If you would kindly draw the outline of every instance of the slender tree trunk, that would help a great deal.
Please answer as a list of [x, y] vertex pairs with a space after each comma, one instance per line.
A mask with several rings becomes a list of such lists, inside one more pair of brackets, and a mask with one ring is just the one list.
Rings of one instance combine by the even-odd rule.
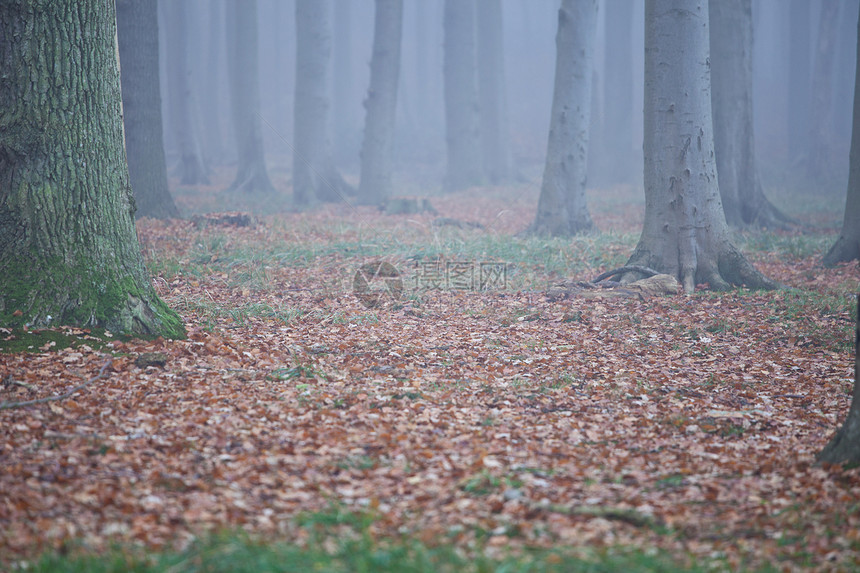
[[604, 123], [602, 133], [603, 145], [599, 148], [592, 145], [593, 149], [601, 149], [604, 160], [599, 163], [601, 179], [610, 185], [632, 183], [636, 164], [634, 160], [633, 119], [633, 88], [632, 43], [634, 6], [632, 0], [605, 0], [606, 14], [604, 104]]
[[228, 23], [233, 29], [232, 37], [235, 41], [228, 51], [233, 119], [238, 155], [237, 175], [230, 187], [231, 191], [274, 193], [275, 190], [268, 176], [264, 154], [260, 110], [257, 15], [257, 0], [229, 0], [228, 5], [230, 18]]
[[129, 174], [137, 209], [135, 215], [139, 217], [178, 218], [179, 214], [168, 188], [162, 129], [161, 104], [158, 62], [157, 0], [117, 0], [116, 7], [118, 45], [121, 61], [121, 75], [124, 125]]
[[399, 79], [403, 10], [403, 0], [376, 0], [376, 9], [370, 85], [365, 105], [367, 111], [364, 138], [361, 154], [361, 180], [358, 192], [359, 202], [366, 204], [380, 204], [392, 194], [392, 168], [397, 98]]
[[504, 64], [503, 16], [501, 0], [477, 0], [477, 45], [481, 139], [485, 174], [491, 183], [496, 184], [511, 178], [511, 159]]
[[860, 259], [860, 17], [858, 19], [857, 61], [856, 65], [851, 146], [849, 158], [849, 172], [847, 196], [842, 230], [840, 236], [825, 256], [823, 261], [826, 266], [832, 266], [840, 262]]
[[755, 156], [752, 85], [752, 57], [753, 35], [751, 0], [721, 0], [709, 3], [713, 125], [717, 169], [722, 203], [727, 222], [736, 228], [751, 225], [770, 227], [788, 227], [789, 220], [765, 196], [758, 176]]
[[447, 166], [446, 187], [451, 191], [465, 188], [482, 183], [483, 162], [482, 164], [477, 74], [475, 21], [476, 13], [475, 0], [446, 0], [444, 16], [444, 88], [446, 120]]
[[546, 160], [536, 219], [532, 229], [535, 233], [556, 236], [566, 236], [589, 231], [593, 226], [586, 204], [585, 192], [588, 160], [590, 110], [592, 91], [592, 76], [598, 8], [598, 0], [563, 0], [558, 16], [558, 22], [555, 82]]
[[223, 63], [227, 53], [225, 46], [225, 2], [221, 0], [207, 0], [208, 23], [207, 28], [206, 69], [207, 73], [203, 76], [203, 87], [205, 95], [201, 102], [205, 116], [209, 119], [202, 126], [202, 132], [208, 143], [207, 148], [207, 159], [215, 165], [225, 165], [228, 161], [228, 157], [232, 155], [232, 149], [229, 153], [225, 144], [227, 137], [221, 118], [227, 115], [224, 103], [224, 82], [224, 72], [226, 67]]
[[839, 0], [822, 0], [821, 11], [812, 82], [811, 111], [809, 146], [810, 153], [807, 166], [807, 174], [813, 181], [829, 178], [832, 165], [831, 155], [833, 151], [831, 143], [830, 119], [833, 100], [833, 74], [836, 58], [835, 50], [838, 28]]
[[808, 150], [807, 146], [809, 133], [811, 61], [810, 6], [809, 0], [791, 0], [789, 19], [789, 59], [788, 112], [789, 160], [793, 163], [800, 162]]
[[708, 283], [712, 289], [727, 289], [732, 284], [758, 288], [771, 288], [777, 286], [758, 272], [731, 242], [720, 198], [714, 154], [711, 107], [709, 55], [709, 18], [706, 0], [646, 0], [644, 134], [646, 211], [642, 236], [628, 264], [648, 267], [675, 276], [681, 283], [687, 293], [691, 293], [697, 283]]
[[4, 326], [42, 326], [62, 324], [105, 327], [118, 333], [181, 336], [185, 333], [180, 320], [155, 294], [143, 264], [133, 219], [133, 202], [123, 147], [122, 104], [117, 56], [115, 3], [92, 0], [42, 3], [38, 9], [24, 0], [0, 2], [0, 100], [0, 323]]
[[353, 10], [356, 0], [334, 0], [334, 7], [333, 70], [333, 109], [332, 118], [334, 141], [334, 154], [337, 161], [355, 161], [357, 120], [353, 112], [354, 83], [353, 66], [354, 54], [352, 32]]
[[167, 45], [168, 88], [170, 111], [180, 155], [180, 183], [190, 185], [209, 182], [207, 173], [208, 169], [205, 164], [195, 123], [193, 87], [190, 77], [188, 42], [188, 17], [189, 3], [182, 1], [165, 3], [167, 27], [166, 33]]

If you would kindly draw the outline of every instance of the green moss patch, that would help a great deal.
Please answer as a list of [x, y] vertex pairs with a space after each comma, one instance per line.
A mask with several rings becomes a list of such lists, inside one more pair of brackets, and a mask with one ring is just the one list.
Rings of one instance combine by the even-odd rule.
[[103, 329], [85, 329], [70, 327], [62, 327], [57, 329], [29, 329], [17, 328], [9, 329], [0, 327], [0, 353], [38, 353], [56, 351], [71, 347], [76, 348], [86, 345], [94, 349], [103, 349], [110, 340], [128, 340], [130, 337], [122, 337], [114, 335]]

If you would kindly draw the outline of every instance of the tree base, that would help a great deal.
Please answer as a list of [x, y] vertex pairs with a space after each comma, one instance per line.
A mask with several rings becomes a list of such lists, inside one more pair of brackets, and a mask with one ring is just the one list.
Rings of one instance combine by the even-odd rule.
[[832, 267], [841, 262], [846, 262], [860, 259], [860, 238], [853, 238], [841, 235], [823, 258], [822, 263], [827, 267]]

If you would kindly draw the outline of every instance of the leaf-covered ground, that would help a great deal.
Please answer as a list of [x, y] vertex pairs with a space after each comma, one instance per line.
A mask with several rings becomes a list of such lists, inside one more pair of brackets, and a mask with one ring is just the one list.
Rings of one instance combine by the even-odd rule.
[[[616, 546], [662, 549], [681, 559], [722, 568], [841, 569], [860, 567], [860, 469], [815, 466], [814, 458], [847, 413], [853, 383], [852, 294], [860, 289], [856, 264], [827, 270], [818, 263], [834, 232], [739, 234], [737, 241], [761, 269], [790, 288], [776, 292], [708, 292], [638, 301], [548, 300], [544, 293], [551, 281], [587, 278], [623, 263], [635, 244], [642, 217], [642, 199], [625, 188], [589, 198], [601, 234], [560, 241], [521, 236], [534, 214], [534, 191], [501, 189], [432, 198], [438, 214], [387, 216], [374, 209], [331, 205], [307, 214], [263, 215], [250, 227], [198, 223], [142, 221], [137, 228], [158, 291], [187, 320], [188, 340], [125, 340], [77, 329], [61, 329], [57, 340], [41, 339], [28, 350], [0, 355], [0, 404], [57, 396], [87, 381], [93, 382], [66, 399], [0, 411], [0, 560], [7, 564], [74, 542], [97, 551], [116, 541], [154, 548], [182, 546], [203, 532], [232, 527], [301, 544], [309, 535], [296, 516], [332, 508], [369, 515], [371, 533], [380, 538], [408, 535], [429, 544], [450, 542], [466, 550], [493, 554], [528, 546], [567, 547], [576, 552]], [[371, 286], [381, 303], [370, 307], [354, 291], [354, 279], [363, 264], [384, 260], [399, 270], [403, 291], [396, 300], [384, 291], [385, 279]], [[484, 263], [503, 264], [507, 273], [483, 291], [473, 288]], [[449, 288], [430, 289], [435, 271]], [[6, 343], [28, 339], [21, 333], [5, 333]], [[68, 338], [78, 343], [57, 351]]]

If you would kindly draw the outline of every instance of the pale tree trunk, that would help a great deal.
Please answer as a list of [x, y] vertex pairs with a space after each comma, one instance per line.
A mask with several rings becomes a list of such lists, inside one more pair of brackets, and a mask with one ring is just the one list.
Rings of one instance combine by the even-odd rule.
[[179, 214], [168, 187], [162, 128], [161, 101], [158, 62], [157, 0], [116, 0], [117, 34], [120, 57], [124, 125], [129, 174], [137, 209], [135, 213], [136, 217], [178, 218]]
[[185, 334], [180, 318], [156, 296], [144, 266], [133, 220], [133, 203], [123, 147], [122, 105], [117, 54], [114, 2], [82, 0], [76, 3], [45, 2], [36, 10], [26, 1], [6, 0], [0, 4], [0, 98], [0, 228], [0, 326], [78, 325], [104, 327], [118, 333], [179, 337]]
[[587, 207], [585, 193], [588, 161], [590, 110], [592, 91], [592, 76], [598, 9], [598, 0], [563, 0], [558, 16], [557, 48], [553, 98], [545, 167], [536, 218], [531, 231], [542, 235], [567, 236], [592, 230], [593, 226]]
[[842, 230], [840, 236], [825, 256], [823, 261], [826, 266], [832, 266], [840, 262], [860, 259], [860, 17], [858, 19], [857, 61], [856, 65], [851, 146], [849, 158], [849, 171], [847, 196]]
[[690, 294], [697, 283], [708, 283], [712, 289], [726, 289], [733, 285], [745, 285], [750, 288], [772, 288], [776, 285], [757, 271], [731, 242], [720, 198], [714, 154], [711, 107], [709, 56], [709, 18], [706, 0], [646, 0], [644, 127], [644, 176], [646, 203], [643, 233], [628, 264], [645, 266], [676, 277]]
[[[603, 158], [598, 164], [601, 180], [611, 185], [630, 183], [633, 179], [636, 164], [634, 160], [633, 119], [633, 84], [632, 51], [633, 17], [634, 5], [632, 0], [605, 0], [606, 41], [603, 124], [601, 149]], [[593, 145], [592, 149], [599, 149]]]
[[836, 58], [836, 45], [838, 29], [839, 0], [822, 0], [818, 35], [816, 45], [812, 84], [810, 130], [809, 139], [809, 154], [807, 164], [807, 175], [814, 180], [818, 180], [831, 178], [830, 174], [833, 162], [831, 156], [833, 149], [831, 143], [830, 118], [832, 109], [833, 91], [833, 74]]
[[370, 85], [365, 105], [367, 111], [364, 138], [361, 153], [361, 179], [358, 192], [358, 201], [364, 204], [380, 204], [392, 194], [392, 169], [397, 99], [400, 67], [403, 8], [403, 0], [376, 0], [374, 37], [371, 67]]
[[332, 131], [334, 135], [334, 153], [338, 162], [355, 159], [355, 135], [357, 122], [353, 112], [353, 95], [354, 91], [352, 27], [354, 0], [334, 0], [334, 14], [333, 63], [333, 96]]
[[317, 201], [340, 201], [353, 191], [335, 168], [329, 137], [330, 107], [330, 64], [332, 40], [331, 32], [332, 8], [330, 0], [296, 0], [296, 74], [294, 108], [293, 167], [294, 202], [298, 205], [308, 205]]
[[446, 126], [447, 158], [447, 169], [446, 188], [453, 191], [481, 184], [483, 179], [477, 76], [476, 45], [476, 0], [446, 0], [444, 10], [444, 63], [443, 67]]
[[228, 44], [228, 54], [230, 77], [233, 122], [238, 154], [237, 174], [230, 187], [231, 191], [274, 193], [274, 189], [268, 175], [264, 155], [260, 106], [258, 59], [257, 0], [229, 0], [228, 5], [228, 25], [232, 27], [233, 45]]
[[752, 225], [767, 227], [788, 227], [789, 220], [765, 196], [758, 176], [755, 155], [752, 87], [753, 83], [752, 64], [753, 33], [751, 0], [720, 0], [709, 3], [712, 101], [715, 151], [721, 198], [725, 217], [730, 226], [741, 227]]
[[228, 151], [225, 141], [227, 139], [221, 118], [229, 115], [226, 110], [228, 106], [224, 96], [226, 83], [224, 79], [224, 59], [230, 54], [225, 48], [225, 2], [221, 0], [207, 0], [206, 9], [208, 14], [206, 58], [206, 72], [202, 82], [205, 95], [200, 103], [208, 120], [202, 124], [202, 131], [207, 143], [207, 159], [214, 164], [223, 165], [232, 154], [232, 150]]
[[[858, 296], [858, 313], [856, 318], [855, 335], [855, 346], [854, 383], [852, 402], [845, 422], [818, 456], [819, 462], [831, 463], [860, 464], [860, 296]], [[856, 121], [855, 123], [855, 135], [856, 133]]]
[[184, 1], [171, 1], [164, 4], [166, 12], [167, 73], [170, 114], [180, 155], [179, 175], [181, 184], [208, 184], [208, 169], [204, 161], [195, 119], [195, 101], [191, 79], [188, 45], [188, 12], [190, 4]]
[[808, 150], [809, 123], [810, 109], [811, 50], [810, 0], [791, 0], [789, 19], [789, 58], [788, 112], [789, 160], [793, 163], [800, 162]]
[[480, 129], [484, 167], [484, 171], [490, 182], [495, 184], [511, 179], [511, 163], [510, 140], [508, 126], [504, 60], [503, 21], [501, 0], [477, 0], [477, 47], [480, 117]]

